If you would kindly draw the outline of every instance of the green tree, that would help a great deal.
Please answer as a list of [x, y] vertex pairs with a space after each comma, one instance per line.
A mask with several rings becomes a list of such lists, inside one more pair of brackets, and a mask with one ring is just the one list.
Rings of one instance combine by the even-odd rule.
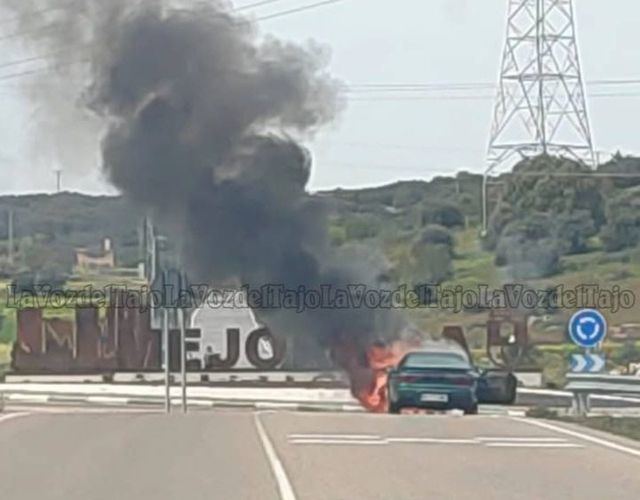
[[422, 209], [421, 220], [422, 225], [436, 224], [450, 228], [459, 227], [464, 226], [465, 220], [464, 215], [458, 206], [449, 202], [439, 202], [427, 202]]
[[418, 243], [412, 247], [411, 257], [412, 259], [411, 272], [413, 286], [426, 283], [431, 284], [440, 284], [452, 275], [452, 264], [451, 251], [449, 245], [439, 244], [426, 244]]
[[622, 189], [634, 187], [640, 185], [640, 158], [631, 157], [627, 157], [617, 154], [612, 160], [602, 165], [598, 169], [598, 173], [621, 174], [625, 174], [625, 177], [611, 177], [609, 181], [608, 181], [611, 186], [618, 189]]
[[505, 192], [502, 199], [513, 206], [515, 213], [528, 214], [540, 212], [556, 215], [564, 213], [571, 213], [577, 210], [586, 210], [590, 212], [598, 228], [604, 221], [604, 204], [598, 179], [589, 175], [593, 172], [585, 165], [566, 159], [547, 156], [543, 155], [532, 159], [524, 160], [515, 166], [512, 173], [505, 176]]
[[511, 277], [517, 279], [534, 279], [552, 276], [560, 272], [560, 253], [556, 239], [545, 238], [535, 241], [517, 236], [506, 236], [501, 239], [496, 251], [495, 263], [499, 266], [506, 266]]
[[422, 245], [441, 245], [446, 247], [451, 256], [453, 253], [455, 242], [453, 235], [447, 228], [437, 224], [433, 224], [424, 228], [419, 238], [418, 244], [416, 247], [418, 248]]
[[591, 216], [590, 212], [586, 210], [578, 210], [571, 213], [564, 213], [557, 216], [553, 222], [553, 234], [561, 248], [563, 254], [577, 254], [586, 252], [589, 249], [588, 240], [598, 233], [595, 222]]
[[634, 247], [640, 243], [640, 186], [622, 190], [607, 202], [606, 211], [607, 224], [602, 229], [600, 236], [606, 250], [610, 252], [617, 251], [627, 248]]
[[346, 220], [346, 224], [345, 228], [347, 240], [361, 240], [376, 237], [380, 229], [378, 221], [374, 216], [368, 215], [358, 215], [350, 217]]
[[597, 234], [605, 219], [603, 200], [598, 179], [590, 175], [592, 171], [588, 167], [570, 160], [542, 155], [536, 158], [524, 160], [514, 167], [513, 172], [500, 177], [504, 187], [502, 197], [493, 212], [489, 222], [489, 230], [483, 242], [485, 249], [496, 251], [496, 264], [509, 267], [513, 277], [536, 278], [550, 276], [560, 271], [560, 256], [588, 251], [589, 239]]

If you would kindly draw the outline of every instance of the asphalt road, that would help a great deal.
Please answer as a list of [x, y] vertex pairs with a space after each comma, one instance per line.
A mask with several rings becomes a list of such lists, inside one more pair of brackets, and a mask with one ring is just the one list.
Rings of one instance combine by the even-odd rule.
[[501, 416], [472, 417], [408, 415], [397, 416], [356, 414], [230, 411], [198, 412], [185, 416], [133, 412], [67, 411], [0, 415], [0, 498], [14, 500], [64, 499], [71, 500], [257, 499], [261, 500], [390, 499], [466, 498], [481, 499], [636, 499], [640, 497], [640, 446], [633, 442], [573, 426]]

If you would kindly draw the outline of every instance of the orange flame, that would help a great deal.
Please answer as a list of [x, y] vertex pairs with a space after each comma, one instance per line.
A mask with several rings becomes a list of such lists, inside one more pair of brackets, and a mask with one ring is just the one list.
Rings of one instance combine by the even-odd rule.
[[396, 341], [389, 344], [377, 343], [366, 348], [364, 352], [352, 345], [343, 345], [334, 350], [334, 356], [336, 360], [347, 372], [350, 378], [352, 395], [369, 411], [379, 413], [386, 412], [388, 408], [387, 391], [388, 369], [395, 367], [407, 353], [416, 346], [418, 342]]

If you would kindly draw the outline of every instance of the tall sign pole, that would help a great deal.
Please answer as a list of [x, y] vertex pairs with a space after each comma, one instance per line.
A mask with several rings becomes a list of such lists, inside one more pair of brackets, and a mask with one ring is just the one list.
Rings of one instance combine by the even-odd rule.
[[[576, 373], [599, 373], [605, 369], [606, 360], [603, 354], [597, 353], [592, 353], [592, 349], [596, 348], [602, 344], [607, 334], [607, 322], [604, 316], [598, 311], [594, 309], [582, 309], [573, 314], [569, 321], [568, 328], [569, 338], [577, 345], [584, 349], [584, 354], [573, 354], [571, 358], [571, 372]], [[587, 414], [590, 408], [589, 393], [577, 393], [574, 401], [573, 411], [580, 415]]]
[[162, 331], [163, 335], [164, 356], [165, 394], [165, 413], [171, 413], [170, 377], [170, 356], [169, 327], [169, 312], [165, 305], [162, 310], [163, 318], [163, 327]]
[[186, 358], [186, 335], [185, 312], [181, 305], [178, 310], [178, 318], [180, 329], [180, 349], [181, 371], [181, 396], [183, 413], [187, 413], [188, 409], [187, 404], [187, 381]]

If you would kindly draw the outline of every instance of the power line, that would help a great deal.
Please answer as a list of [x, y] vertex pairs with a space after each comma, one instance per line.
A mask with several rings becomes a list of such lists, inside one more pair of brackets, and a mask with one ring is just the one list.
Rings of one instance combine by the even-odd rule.
[[60, 31], [65, 28], [55, 23], [51, 23], [46, 25], [35, 28], [14, 32], [0, 37], [0, 41], [3, 41], [21, 37], [25, 35], [28, 35], [36, 33], [51, 31]]
[[[66, 49], [60, 49], [60, 50], [46, 54], [34, 56], [30, 57], [7, 62], [0, 64], [0, 68], [10, 67], [37, 61], [49, 59], [60, 54], [63, 54], [69, 51]], [[87, 48], [91, 45], [95, 44], [87, 44]]]
[[[401, 102], [432, 101], [481, 101], [494, 100], [496, 96], [490, 95], [423, 95], [421, 96], [391, 96], [369, 97], [348, 97], [348, 102]], [[591, 98], [633, 98], [640, 97], [640, 92], [628, 93], [595, 93], [587, 94]]]
[[[327, 0], [296, 8], [287, 10], [256, 18], [255, 21], [262, 21], [290, 15], [297, 13], [314, 9], [328, 5], [344, 1], [345, 0]], [[48, 67], [22, 71], [5, 75], [0, 75], [0, 81], [3, 81], [32, 75], [57, 69], [58, 67], [67, 66], [89, 62], [88, 60], [82, 60], [80, 61], [71, 61], [67, 63], [60, 63], [53, 67]], [[35, 56], [20, 60], [11, 61], [7, 63], [3, 63], [0, 68], [7, 67], [40, 60], [45, 60], [53, 55], [66, 52], [66, 50], [42, 56]], [[240, 7], [234, 11], [247, 9], [251, 7], [255, 7], [275, 3], [282, 0], [262, 0], [262, 1]], [[88, 44], [89, 46], [94, 44]]]
[[257, 18], [256, 21], [263, 21], [286, 16], [293, 14], [310, 10], [314, 9], [328, 5], [338, 3], [345, 0], [326, 0], [324, 1], [318, 2], [311, 4], [291, 9], [260, 17]]
[[[365, 161], [356, 163], [345, 163], [328, 161], [325, 165], [341, 168], [384, 170], [394, 170], [398, 172], [419, 173], [448, 176], [462, 172], [466, 172], [480, 176], [482, 172], [469, 172], [465, 170], [450, 171], [440, 170], [435, 170], [426, 166], [394, 164], [373, 164]], [[492, 177], [496, 179], [502, 177], [545, 177], [568, 178], [595, 178], [600, 179], [617, 178], [626, 179], [624, 178], [640, 179], [640, 173], [618, 172], [609, 173], [596, 171], [596, 172], [507, 172]]]
[[[51, 23], [46, 25], [26, 30], [18, 31], [0, 37], [0, 41], [2, 41], [20, 37], [24, 35], [41, 32], [45, 32], [50, 30], [55, 31], [61, 31], [66, 28], [56, 23]], [[68, 10], [83, 0], [73, 0], [65, 5], [42, 9], [23, 16], [17, 16], [14, 20], [18, 20], [24, 17], [31, 17], [38, 14], [61, 10]], [[283, 1], [284, 0], [262, 0], [254, 3], [244, 5], [231, 9], [231, 12], [237, 12], [249, 9], [268, 5]], [[220, 15], [224, 15], [224, 13], [220, 13]], [[3, 24], [1, 20], [0, 24]]]
[[474, 89], [483, 89], [481, 88], [491, 89], [496, 88], [494, 84], [478, 82], [434, 82], [432, 83], [351, 83], [345, 86], [350, 89], [356, 89], [364, 91], [410, 90], [424, 90], [457, 89], [465, 90]]
[[[325, 144], [329, 146], [337, 146], [359, 148], [376, 148], [394, 150], [419, 151], [436, 151], [461, 153], [466, 152], [474, 152], [479, 153], [484, 151], [484, 148], [453, 147], [441, 146], [418, 146], [395, 144], [375, 143], [356, 141], [346, 141], [341, 142], [330, 142]], [[320, 145], [324, 145], [324, 143], [320, 143]]]
[[47, 7], [29, 12], [24, 14], [19, 14], [15, 16], [8, 18], [0, 19], [0, 25], [8, 24], [19, 21], [25, 17], [32, 17], [38, 15], [43, 14], [54, 11], [63, 10], [67, 10], [78, 3], [83, 0], [72, 0], [61, 5]]
[[[343, 0], [325, 0], [325, 1], [299, 7], [271, 14], [256, 18], [256, 21], [267, 20], [317, 8], [326, 5], [345, 1]], [[51, 31], [61, 31], [66, 28], [56, 23], [51, 23], [46, 25], [31, 29], [14, 32], [0, 37], [0, 41], [9, 40], [36, 33]], [[230, 13], [242, 12], [248, 9], [266, 6], [283, 1], [284, 0], [262, 0], [253, 3], [240, 6], [229, 10]], [[70, 6], [78, 2], [78, 0], [74, 0], [65, 8], [61, 7], [48, 9], [49, 10], [58, 10], [69, 9]], [[226, 15], [226, 12], [215, 13], [213, 17], [221, 17]]]
[[[496, 89], [497, 87], [494, 83], [486, 82], [413, 82], [409, 83], [405, 82], [382, 82], [370, 83], [367, 82], [363, 83], [351, 83], [347, 85], [349, 88], [360, 89], [427, 89], [438, 89], [443, 88], [450, 89], [454, 88], [467, 89], [475, 89], [479, 88]], [[610, 79], [592, 80], [585, 83], [590, 85], [617, 85], [640, 84], [640, 78], [634, 78], [626, 77], [618, 79]]]
[[[271, 14], [256, 18], [255, 21], [260, 21], [272, 19], [289, 15], [325, 6], [331, 4], [340, 2], [345, 0], [327, 0], [312, 4]], [[68, 50], [64, 49], [52, 53], [15, 60], [0, 64], [0, 68], [9, 67], [48, 59], [56, 55], [67, 52]], [[283, 1], [284, 0], [263, 0], [261, 1], [241, 6], [232, 10], [232, 12], [237, 12], [252, 8], [268, 5]], [[35, 70], [31, 71], [27, 71], [9, 75], [0, 75], [0, 80], [7, 79], [34, 74]], [[35, 31], [39, 31], [56, 28], [56, 26], [50, 25], [43, 28], [23, 32], [20, 34], [27, 34]], [[0, 37], [0, 41], [21, 35], [17, 33]], [[79, 45], [80, 47], [89, 48], [96, 44], [91, 43]], [[57, 26], [58, 30], [63, 27]], [[225, 14], [217, 14], [222, 16]]]
[[640, 173], [634, 173], [622, 172], [618, 173], [612, 172], [611, 173], [605, 172], [601, 172], [595, 171], [597, 172], [517, 172], [510, 172], [501, 175], [512, 177], [562, 177], [569, 178], [574, 177], [597, 178], [640, 178]]
[[4, 81], [19, 78], [26, 76], [34, 75], [38, 74], [47, 73], [57, 70], [58, 68], [72, 66], [79, 64], [85, 64], [91, 61], [88, 59], [81, 60], [77, 60], [65, 62], [56, 63], [55, 65], [42, 68], [37, 68], [0, 76], [0, 81]]
[[[433, 83], [357, 83], [343, 85], [342, 90], [347, 94], [362, 94], [375, 93], [382, 94], [405, 93], [418, 93], [452, 91], [490, 90], [494, 85], [484, 82], [435, 82]], [[481, 100], [494, 99], [494, 95], [472, 94], [474, 95], [420, 95], [398, 96], [382, 95], [384, 96], [349, 98], [354, 101], [402, 101], [431, 100]], [[0, 75], [0, 81], [22, 77], [56, 69], [61, 66], [69, 66], [89, 62], [84, 59], [83, 60], [57, 64], [53, 67], [36, 68], [9, 74]], [[619, 79], [595, 80], [586, 83], [589, 87], [600, 86], [607, 86], [640, 85], [640, 78], [623, 78]], [[0, 68], [10, 67], [37, 61], [49, 59], [54, 56], [68, 52], [65, 48], [55, 52], [16, 60], [0, 64]], [[591, 97], [637, 97], [638, 93], [621, 93], [591, 94]], [[321, 2], [317, 4], [311, 4], [318, 6], [327, 4], [327, 2]], [[85, 48], [95, 45], [95, 43], [85, 44]], [[259, 2], [251, 5], [264, 4], [264, 2]], [[266, 0], [271, 4], [275, 0]], [[343, 0], [331, 0], [332, 3]]]
[[282, 0], [264, 0], [256, 2], [255, 2], [251, 4], [243, 5], [232, 9], [233, 12], [237, 12], [252, 8], [259, 7], [279, 2], [284, 1]]

